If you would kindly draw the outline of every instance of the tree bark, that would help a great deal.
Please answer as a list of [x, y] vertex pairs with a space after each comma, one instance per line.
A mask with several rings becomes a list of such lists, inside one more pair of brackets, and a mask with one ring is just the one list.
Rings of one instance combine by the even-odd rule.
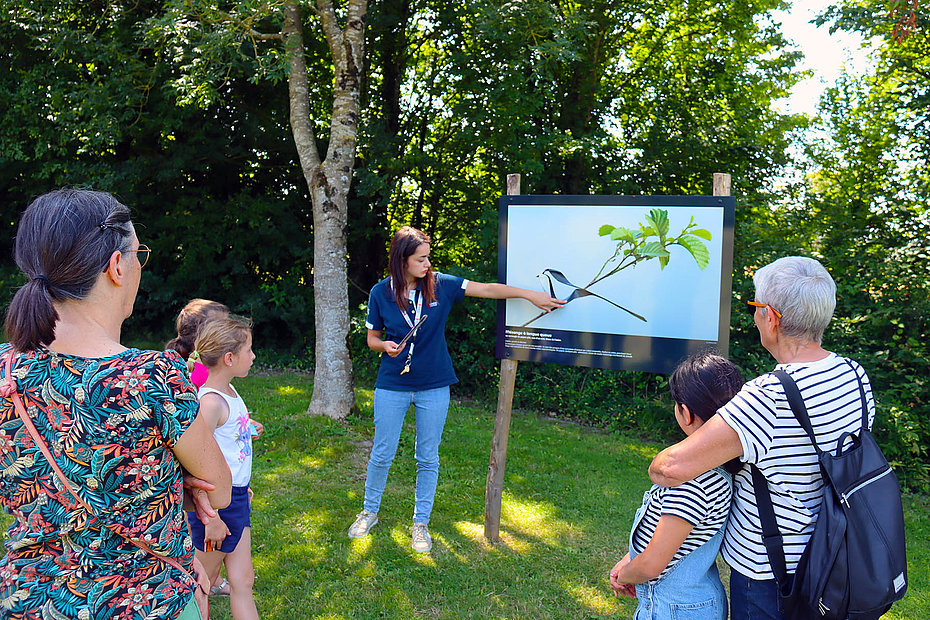
[[313, 415], [324, 414], [336, 419], [345, 418], [355, 405], [352, 378], [352, 367], [346, 340], [349, 328], [347, 277], [347, 203], [356, 151], [359, 114], [359, 92], [363, 62], [365, 17], [368, 0], [350, 0], [347, 7], [346, 28], [340, 29], [331, 0], [316, 0], [314, 11], [319, 18], [332, 56], [335, 70], [333, 107], [329, 145], [325, 160], [320, 160], [309, 110], [309, 91], [300, 5], [294, 0], [285, 3], [284, 38], [289, 67], [290, 123], [302, 170], [312, 199], [314, 219], [314, 261], [313, 272], [315, 327], [315, 371], [313, 392], [308, 412]]

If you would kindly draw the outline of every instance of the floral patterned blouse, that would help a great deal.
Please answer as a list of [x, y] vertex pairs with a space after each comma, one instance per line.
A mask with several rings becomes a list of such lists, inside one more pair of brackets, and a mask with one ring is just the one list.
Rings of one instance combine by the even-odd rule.
[[[194, 554], [182, 507], [182, 471], [171, 449], [196, 416], [199, 401], [178, 353], [130, 349], [112, 357], [84, 358], [40, 350], [14, 355], [12, 374], [28, 413], [61, 468], [84, 499], [107, 525], [132, 538], [141, 538], [157, 553], [173, 557], [190, 570]], [[108, 619], [177, 618], [193, 594], [193, 584], [185, 574], [131, 544], [96, 521], [69, 495], [23, 425], [11, 400], [0, 396], [0, 505], [16, 519], [8, 530], [7, 553], [0, 561], [0, 618]], [[0, 378], [5, 377], [10, 344], [0, 345]]]

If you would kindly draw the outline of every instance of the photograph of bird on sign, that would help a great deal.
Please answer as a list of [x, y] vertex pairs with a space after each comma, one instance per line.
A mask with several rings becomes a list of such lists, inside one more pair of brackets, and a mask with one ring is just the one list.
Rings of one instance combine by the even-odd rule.
[[508, 327], [547, 329], [712, 341], [718, 338], [720, 300], [723, 210], [690, 206], [676, 206], [673, 202], [668, 205], [569, 205], [509, 204], [506, 229], [506, 284], [537, 288], [569, 303], [552, 313], [542, 313], [528, 305], [507, 301], [505, 323]]

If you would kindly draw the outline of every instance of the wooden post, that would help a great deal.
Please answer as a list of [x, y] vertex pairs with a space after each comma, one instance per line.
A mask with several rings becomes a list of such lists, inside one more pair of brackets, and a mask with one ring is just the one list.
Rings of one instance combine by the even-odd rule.
[[[731, 175], [726, 173], [713, 173], [713, 196], [731, 196]], [[732, 299], [732, 277], [728, 278], [723, 278], [722, 286], [723, 290], [721, 291], [723, 298], [728, 300]], [[725, 357], [729, 356], [728, 342], [725, 346], [720, 347], [719, 354]], [[729, 261], [732, 266], [732, 250], [730, 251]], [[728, 260], [725, 255], [723, 261]]]
[[[484, 534], [487, 541], [498, 544], [501, 513], [502, 495], [514, 389], [518, 362], [510, 359], [501, 359], [499, 393], [486, 486], [486, 500]], [[507, 195], [520, 195], [520, 174], [507, 174]]]

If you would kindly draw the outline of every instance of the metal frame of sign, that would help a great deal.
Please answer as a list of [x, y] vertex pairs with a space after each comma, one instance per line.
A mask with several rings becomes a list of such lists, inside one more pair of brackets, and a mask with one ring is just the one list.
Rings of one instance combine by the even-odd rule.
[[[610, 369], [670, 373], [682, 359], [695, 352], [712, 349], [724, 355], [728, 353], [735, 211], [735, 198], [728, 196], [601, 196], [509, 195], [500, 197], [498, 281], [525, 288], [556, 291], [556, 297], [573, 299], [564, 307], [543, 316], [524, 299], [498, 302], [496, 358]], [[672, 246], [663, 269], [658, 257], [642, 258], [635, 266], [605, 278], [597, 278], [622, 261], [622, 252], [610, 264], [604, 262], [621, 242], [601, 233], [601, 225], [622, 227], [635, 232], [652, 222], [646, 216], [653, 210], [664, 211], [668, 219], [667, 237], [674, 237], [688, 228], [696, 230], [708, 253], [708, 263], [702, 268], [691, 252], [680, 245]], [[596, 268], [603, 263], [609, 265], [600, 271]]]

